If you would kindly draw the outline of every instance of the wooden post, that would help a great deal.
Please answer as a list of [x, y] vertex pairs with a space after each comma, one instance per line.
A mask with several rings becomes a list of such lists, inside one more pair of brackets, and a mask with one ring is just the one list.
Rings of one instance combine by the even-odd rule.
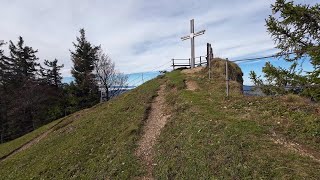
[[228, 67], [228, 57], [226, 60], [226, 94], [228, 98], [229, 96], [229, 82]]
[[202, 65], [201, 56], [200, 57], [200, 67]]
[[210, 45], [211, 44], [207, 43], [207, 58], [206, 56], [207, 62], [207, 66], [209, 66], [210, 56], [210, 51], [209, 53], [210, 49]]
[[172, 66], [174, 71], [174, 65], [175, 67], [174, 63], [174, 59], [172, 59]]
[[207, 60], [208, 74], [210, 80], [211, 78], [211, 51], [210, 53], [211, 49], [211, 44], [209, 43], [207, 43]]

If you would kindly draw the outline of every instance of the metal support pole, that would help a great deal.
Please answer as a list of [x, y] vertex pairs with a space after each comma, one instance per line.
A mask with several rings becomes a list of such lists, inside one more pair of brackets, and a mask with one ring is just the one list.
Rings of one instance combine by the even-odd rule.
[[229, 96], [229, 82], [228, 67], [228, 57], [226, 60], [226, 94], [228, 98]]

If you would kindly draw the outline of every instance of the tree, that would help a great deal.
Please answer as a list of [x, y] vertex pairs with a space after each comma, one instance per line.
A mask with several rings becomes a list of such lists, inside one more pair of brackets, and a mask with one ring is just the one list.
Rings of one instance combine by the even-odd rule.
[[[0, 119], [1, 142], [4, 142], [13, 139], [31, 131], [46, 123], [47, 123], [57, 118], [61, 117], [62, 107], [59, 103], [62, 101], [58, 98], [61, 94], [59, 88], [55, 88], [51, 85], [42, 82], [38, 75], [40, 74], [39, 63], [37, 63], [38, 58], [36, 57], [37, 50], [33, 50], [33, 48], [25, 45], [22, 37], [20, 37], [16, 45], [11, 40], [9, 44], [10, 55], [9, 57], [5, 56], [2, 49], [0, 51]], [[52, 66], [52, 69], [45, 71], [48, 79], [52, 81], [53, 84], [61, 83], [61, 78], [59, 70], [62, 67], [57, 65], [57, 61], [56, 60], [52, 62], [45, 61], [47, 65]], [[5, 45], [1, 41], [0, 46]], [[52, 109], [58, 109], [54, 113]]]
[[115, 64], [110, 57], [101, 50], [100, 49], [98, 58], [94, 63], [96, 75], [98, 79], [99, 83], [101, 89], [100, 90], [106, 93], [106, 100], [109, 101], [111, 97], [120, 93], [123, 87], [127, 86], [126, 81], [127, 83], [127, 78], [124, 74], [120, 73], [115, 70]]
[[6, 70], [5, 70], [7, 66], [7, 62], [5, 61], [6, 57], [4, 56], [4, 52], [2, 48], [1, 50], [1, 47], [5, 44], [4, 42], [0, 40], [0, 81], [0, 85], [2, 85], [4, 80], [4, 75]]
[[56, 58], [54, 61], [50, 61], [46, 60], [44, 61], [44, 65], [48, 67], [46, 68], [48, 69], [41, 67], [41, 74], [43, 78], [47, 84], [52, 85], [56, 87], [58, 87], [62, 85], [61, 81], [62, 79], [62, 77], [60, 71], [64, 66], [62, 63], [62, 65], [58, 65], [58, 61]]
[[5, 96], [6, 96], [5, 90], [6, 84], [8, 81], [6, 78], [6, 73], [8, 65], [8, 62], [6, 61], [7, 57], [4, 54], [4, 52], [2, 48], [1, 48], [5, 43], [2, 41], [0, 41], [0, 143], [4, 142], [5, 134], [6, 136], [7, 124], [7, 105]]
[[96, 79], [93, 73], [94, 67], [94, 63], [97, 59], [98, 55], [98, 51], [100, 48], [100, 46], [95, 46], [88, 42], [86, 38], [84, 29], [80, 29], [80, 37], [77, 37], [77, 42], [73, 44], [75, 48], [75, 51], [71, 52], [71, 58], [74, 64], [71, 73], [75, 79], [75, 83], [77, 87], [77, 92], [76, 96], [78, 97], [79, 103], [79, 108], [89, 107], [97, 103], [99, 98], [98, 93], [98, 89]]
[[29, 46], [25, 46], [23, 38], [20, 35], [16, 46], [11, 40], [9, 44], [10, 56], [9, 61], [12, 67], [10, 67], [15, 78], [14, 79], [21, 83], [22, 82], [26, 80], [35, 79], [37, 71], [38, 71], [37, 67], [39, 67], [39, 63], [37, 63], [38, 59], [35, 54], [39, 51], [37, 50], [33, 50], [33, 48]]
[[45, 124], [63, 116], [64, 114], [65, 97], [61, 81], [62, 77], [60, 71], [63, 66], [59, 65], [57, 59], [51, 62], [46, 60], [45, 64], [48, 68], [43, 68], [37, 63], [38, 59], [36, 55], [38, 51], [29, 46], [26, 46], [22, 37], [19, 37], [17, 44], [15, 44], [10, 40], [9, 47], [10, 52], [9, 56], [4, 55], [4, 51], [2, 48], [5, 43], [0, 40], [0, 143], [2, 143], [14, 139], [27, 133]]
[[[267, 30], [273, 38], [276, 44], [276, 47], [281, 50], [279, 55], [284, 55], [285, 60], [292, 63], [290, 70], [285, 70], [280, 68], [276, 68], [267, 63], [264, 69], [265, 75], [268, 79], [266, 85], [279, 87], [286, 86], [291, 90], [298, 89], [302, 89], [296, 93], [308, 96], [315, 100], [320, 100], [320, 43], [320, 5], [318, 4], [313, 6], [300, 4], [295, 5], [293, 1], [277, 0], [274, 5], [271, 5], [273, 13], [266, 21]], [[302, 71], [297, 71], [296, 68], [299, 64], [298, 60], [305, 56], [310, 57], [310, 62], [313, 67], [313, 71], [302, 74]], [[273, 84], [269, 82], [275, 82]]]

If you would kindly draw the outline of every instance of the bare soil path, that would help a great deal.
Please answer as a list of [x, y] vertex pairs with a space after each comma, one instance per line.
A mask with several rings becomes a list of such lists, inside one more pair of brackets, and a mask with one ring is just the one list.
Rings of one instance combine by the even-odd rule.
[[158, 95], [154, 100], [151, 105], [151, 108], [147, 119], [145, 125], [143, 129], [143, 133], [142, 137], [138, 143], [138, 147], [136, 150], [136, 156], [141, 159], [141, 160], [146, 168], [147, 174], [143, 177], [140, 179], [154, 179], [152, 174], [153, 170], [153, 168], [156, 164], [155, 165], [153, 159], [154, 155], [153, 146], [154, 146], [161, 132], [161, 130], [165, 125], [170, 115], [165, 114], [164, 108], [165, 106], [165, 84], [163, 84], [162, 86], [161, 84], [159, 91], [158, 90]]
[[295, 152], [302, 156], [305, 156], [310, 158], [319, 163], [320, 163], [320, 154], [315, 151], [312, 150], [301, 145], [300, 144], [288, 141], [283, 138], [278, 136], [274, 131], [271, 139], [274, 143], [279, 144], [283, 146], [288, 150], [294, 151]]

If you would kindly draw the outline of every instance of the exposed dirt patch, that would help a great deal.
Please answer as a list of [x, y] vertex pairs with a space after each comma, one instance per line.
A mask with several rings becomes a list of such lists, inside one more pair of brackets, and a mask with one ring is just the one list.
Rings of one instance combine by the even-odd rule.
[[165, 110], [165, 85], [163, 84], [158, 92], [158, 95], [154, 100], [151, 105], [151, 108], [145, 125], [143, 129], [143, 133], [142, 137], [138, 143], [138, 147], [136, 151], [136, 156], [140, 158], [144, 165], [145, 165], [147, 173], [146, 176], [145, 176], [140, 179], [154, 179], [152, 175], [153, 169], [153, 167], [157, 164], [154, 164], [153, 159], [154, 155], [153, 148], [161, 132], [161, 130], [165, 125], [170, 115], [166, 114], [165, 113], [164, 108]]
[[297, 143], [292, 142], [288, 141], [287, 140], [283, 138], [278, 136], [274, 131], [271, 139], [274, 143], [279, 144], [283, 146], [289, 150], [293, 151], [301, 155], [301, 156], [305, 156], [310, 158], [320, 163], [320, 153], [318, 153]]
[[186, 83], [187, 90], [195, 91], [195, 90], [199, 89], [199, 87], [197, 83], [195, 81], [191, 80], [187, 80]]
[[201, 71], [205, 68], [203, 67], [195, 67], [197, 68], [190, 69], [186, 69], [182, 70], [182, 73], [185, 74], [192, 75]]

